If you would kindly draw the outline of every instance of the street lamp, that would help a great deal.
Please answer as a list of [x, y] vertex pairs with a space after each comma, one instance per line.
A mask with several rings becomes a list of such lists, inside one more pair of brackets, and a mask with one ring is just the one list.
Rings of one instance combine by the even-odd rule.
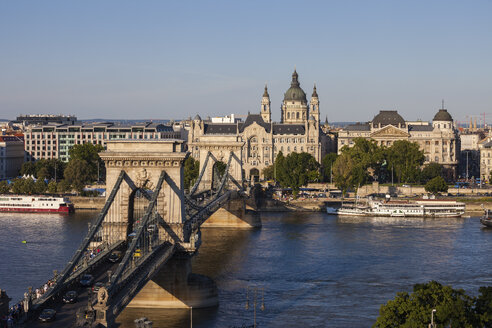
[[434, 313], [436, 313], [436, 309], [432, 309], [431, 316], [431, 323], [429, 324], [429, 328], [434, 328], [436, 327], [434, 321]]

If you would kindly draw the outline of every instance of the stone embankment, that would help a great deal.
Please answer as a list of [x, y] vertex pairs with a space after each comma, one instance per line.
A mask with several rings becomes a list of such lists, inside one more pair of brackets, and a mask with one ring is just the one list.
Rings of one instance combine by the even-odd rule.
[[75, 209], [94, 210], [101, 210], [104, 206], [106, 199], [103, 195], [103, 197], [88, 197], [76, 196], [72, 196], [68, 198], [70, 199], [70, 200], [74, 205]]
[[[341, 207], [341, 200], [338, 198], [300, 198], [296, 200], [284, 201], [273, 199], [263, 199], [258, 210], [262, 212], [276, 212], [299, 211], [303, 212], [316, 211], [325, 211], [327, 207]], [[483, 208], [492, 210], [492, 197], [472, 197], [470, 192], [469, 197], [465, 196], [457, 198], [450, 198], [459, 201], [464, 201], [466, 204], [466, 211], [474, 214], [479, 213], [483, 213]], [[74, 202], [75, 209], [94, 210], [101, 210], [105, 203], [105, 197], [89, 197], [73, 196], [69, 198], [73, 204]], [[353, 202], [354, 198], [346, 198], [344, 202]]]
[[[325, 211], [327, 207], [339, 208], [342, 204], [340, 199], [329, 198], [301, 199], [284, 201], [273, 199], [265, 199], [262, 206], [259, 209], [260, 212], [286, 212], [290, 211], [311, 212]], [[470, 214], [477, 215], [484, 213], [484, 208], [492, 210], [492, 197], [484, 197], [480, 198], [474, 197], [463, 197], [461, 198], [448, 198], [451, 200], [455, 200], [465, 202], [466, 206], [466, 212]], [[352, 203], [356, 200], [353, 198], [345, 198], [343, 202]]]

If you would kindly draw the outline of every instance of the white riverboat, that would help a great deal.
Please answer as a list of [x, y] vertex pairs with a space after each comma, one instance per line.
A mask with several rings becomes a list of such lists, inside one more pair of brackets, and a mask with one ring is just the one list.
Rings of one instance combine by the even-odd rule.
[[451, 200], [427, 200], [423, 199], [414, 201], [395, 201], [391, 200], [385, 201], [377, 201], [369, 198], [366, 205], [354, 204], [356, 205], [345, 205], [338, 209], [337, 214], [341, 216], [372, 216], [395, 217], [461, 217], [465, 212], [465, 205], [464, 203]]
[[0, 197], [0, 212], [37, 212], [60, 213], [74, 213], [74, 207], [67, 197], [48, 196], [46, 195], [42, 196], [40, 195], [36, 196], [26, 195], [14, 195], [2, 194]]

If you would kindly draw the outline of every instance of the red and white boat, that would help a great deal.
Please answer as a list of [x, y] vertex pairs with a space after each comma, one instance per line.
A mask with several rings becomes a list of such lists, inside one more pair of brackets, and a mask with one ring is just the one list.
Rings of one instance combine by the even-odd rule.
[[74, 213], [74, 207], [67, 197], [45, 196], [10, 195], [0, 195], [0, 212], [37, 212], [60, 213]]

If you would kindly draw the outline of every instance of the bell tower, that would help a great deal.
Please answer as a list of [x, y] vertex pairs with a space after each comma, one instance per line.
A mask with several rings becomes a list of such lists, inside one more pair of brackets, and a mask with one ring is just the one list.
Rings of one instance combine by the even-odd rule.
[[320, 123], [319, 101], [319, 100], [316, 88], [316, 84], [314, 84], [312, 96], [310, 102], [310, 115], [312, 115], [315, 119], [318, 124]]
[[267, 85], [265, 85], [264, 92], [262, 97], [261, 106], [261, 115], [264, 122], [269, 123], [271, 122], [271, 113], [270, 104], [271, 104], [268, 92]]

